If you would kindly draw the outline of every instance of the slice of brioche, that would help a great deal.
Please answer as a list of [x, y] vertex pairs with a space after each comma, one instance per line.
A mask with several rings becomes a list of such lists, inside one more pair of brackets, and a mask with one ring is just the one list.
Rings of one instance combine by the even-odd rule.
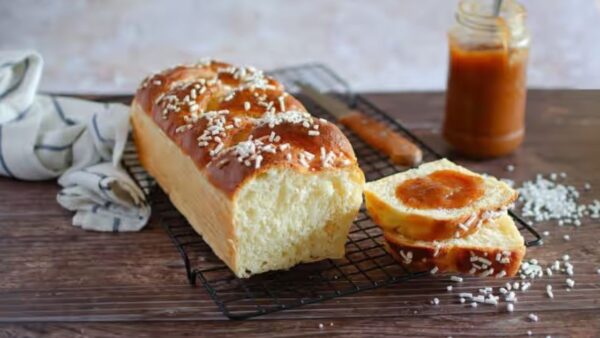
[[426, 241], [412, 240], [392, 231], [384, 232], [387, 249], [393, 257], [411, 271], [453, 272], [486, 276], [495, 276], [499, 277], [514, 276], [518, 271], [526, 250], [524, 240], [510, 216], [506, 214], [495, 220], [484, 222], [478, 231], [464, 238], [455, 238], [443, 241]]
[[[409, 238], [417, 240], [442, 240], [466, 236], [475, 232], [484, 220], [496, 218], [505, 213], [506, 209], [517, 199], [517, 192], [504, 183], [490, 176], [483, 176], [472, 172], [445, 159], [427, 163], [416, 168], [365, 184], [365, 197], [366, 207], [373, 220], [385, 231], [392, 230]], [[396, 188], [407, 180], [426, 176], [441, 170], [449, 170], [482, 178], [484, 192], [482, 196], [466, 206], [459, 208], [412, 208], [396, 197]]]

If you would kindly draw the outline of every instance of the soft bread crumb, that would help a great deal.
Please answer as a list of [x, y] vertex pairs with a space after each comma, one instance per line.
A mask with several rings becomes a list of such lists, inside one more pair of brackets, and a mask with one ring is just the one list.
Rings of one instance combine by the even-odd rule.
[[273, 169], [264, 173], [244, 186], [239, 192], [234, 210], [234, 219], [236, 226], [237, 275], [243, 277], [271, 270], [287, 269], [301, 262], [309, 262], [327, 258], [339, 258], [343, 256], [346, 239], [350, 226], [362, 200], [362, 176], [353, 168], [334, 171], [325, 171], [317, 175], [286, 169]]

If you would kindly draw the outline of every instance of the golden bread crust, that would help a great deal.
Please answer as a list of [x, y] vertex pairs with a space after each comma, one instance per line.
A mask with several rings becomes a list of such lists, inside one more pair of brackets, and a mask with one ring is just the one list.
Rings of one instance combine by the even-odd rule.
[[[213, 185], [232, 196], [246, 180], [274, 165], [294, 167], [299, 170], [314, 171], [334, 169], [357, 164], [351, 144], [335, 124], [312, 117], [298, 100], [284, 91], [283, 85], [254, 68], [236, 67], [215, 60], [194, 65], [178, 66], [151, 76], [144, 80], [136, 93], [134, 101], [154, 120], [157, 126], [195, 162], [199, 170], [205, 171]], [[274, 145], [275, 151], [269, 146], [267, 151], [259, 151], [260, 161], [244, 158], [236, 151], [238, 144], [257, 141], [263, 145]]]

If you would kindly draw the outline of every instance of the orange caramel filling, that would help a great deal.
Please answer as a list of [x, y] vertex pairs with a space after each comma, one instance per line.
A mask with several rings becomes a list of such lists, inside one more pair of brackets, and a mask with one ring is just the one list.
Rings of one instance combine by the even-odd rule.
[[396, 189], [396, 197], [409, 207], [420, 209], [450, 209], [461, 208], [482, 197], [484, 193], [483, 183], [483, 179], [479, 177], [466, 174], [452, 170], [438, 170], [426, 176], [403, 181]]

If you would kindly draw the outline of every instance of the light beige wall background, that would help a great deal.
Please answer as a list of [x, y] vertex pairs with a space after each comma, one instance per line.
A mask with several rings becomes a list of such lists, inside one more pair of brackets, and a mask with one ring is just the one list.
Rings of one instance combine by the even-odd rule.
[[[445, 32], [452, 23], [457, 0], [421, 0], [417, 1], [387, 0], [354, 1], [348, 0], [257, 0], [253, 1], [133, 0], [129, 1], [71, 0], [0, 0], [0, 49], [31, 48], [41, 51], [46, 61], [43, 90], [67, 92], [118, 93], [132, 92], [141, 78], [148, 73], [176, 63], [193, 61], [205, 56], [211, 56], [237, 63], [254, 65], [267, 69], [311, 61], [320, 61], [329, 65], [350, 81], [356, 89], [370, 91], [443, 89], [445, 85], [447, 45]], [[533, 37], [529, 81], [531, 87], [600, 88], [600, 0], [523, 0], [529, 11], [529, 24]]]

